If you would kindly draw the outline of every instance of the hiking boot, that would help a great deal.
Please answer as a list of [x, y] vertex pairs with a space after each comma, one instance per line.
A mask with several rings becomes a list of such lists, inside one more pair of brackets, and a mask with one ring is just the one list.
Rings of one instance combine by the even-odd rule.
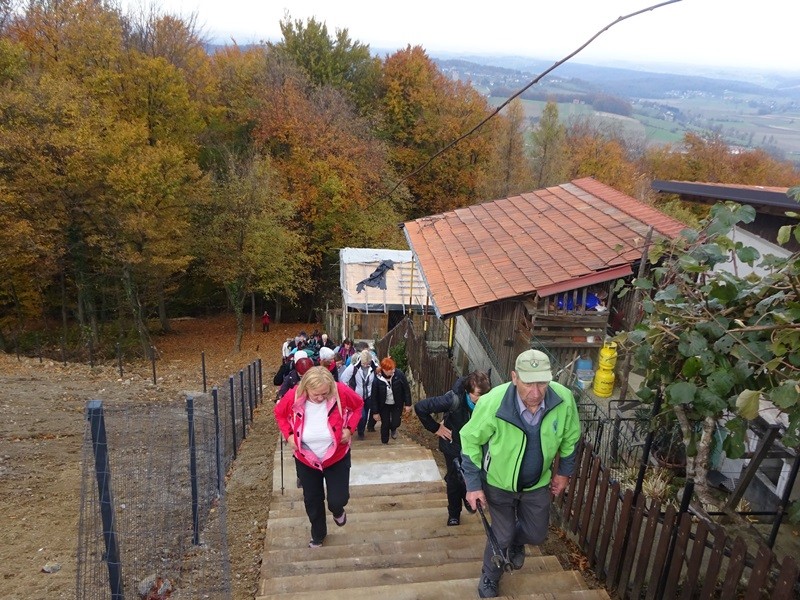
[[498, 581], [493, 580], [482, 573], [478, 586], [478, 594], [480, 598], [494, 598], [498, 596]]
[[347, 520], [347, 516], [346, 511], [343, 511], [341, 515], [338, 517], [334, 516], [333, 519], [336, 525], [340, 527], [344, 526], [346, 524]]
[[515, 571], [522, 568], [524, 564], [525, 560], [525, 545], [511, 545], [509, 548], [509, 559]]
[[447, 522], [447, 526], [456, 526], [460, 525], [460, 518], [458, 517], [449, 517]]
[[397, 439], [397, 430], [395, 429], [396, 430], [391, 430], [391, 438], [393, 439]]

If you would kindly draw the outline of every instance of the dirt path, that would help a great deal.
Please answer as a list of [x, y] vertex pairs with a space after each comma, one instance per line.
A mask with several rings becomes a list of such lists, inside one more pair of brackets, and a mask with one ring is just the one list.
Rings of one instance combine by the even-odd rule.
[[225, 384], [229, 376], [259, 357], [264, 365], [265, 404], [258, 408], [253, 428], [242, 446], [239, 457], [228, 475], [228, 537], [232, 566], [234, 600], [250, 600], [255, 596], [271, 490], [272, 456], [276, 430], [272, 416], [272, 376], [279, 363], [280, 347], [286, 337], [297, 333], [304, 325], [272, 325], [270, 333], [246, 333], [241, 354], [233, 353], [234, 321], [231, 316], [206, 319], [174, 320], [175, 333], [154, 340], [161, 357], [156, 366], [157, 384], [153, 385], [151, 363], [125, 364], [122, 379], [115, 364], [96, 366], [41, 361], [0, 354], [0, 498], [3, 508], [3, 543], [0, 547], [0, 561], [3, 577], [1, 597], [10, 599], [75, 598], [76, 561], [84, 409], [88, 399], [99, 399], [109, 403], [137, 398], [156, 400], [174, 399], [188, 391], [202, 391], [201, 352], [205, 352], [208, 387]]

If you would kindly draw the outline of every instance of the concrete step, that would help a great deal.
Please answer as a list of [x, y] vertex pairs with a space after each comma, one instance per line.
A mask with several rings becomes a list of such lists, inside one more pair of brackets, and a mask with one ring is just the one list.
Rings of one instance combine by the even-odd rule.
[[[431, 567], [430, 579], [419, 581], [408, 578], [401, 573], [395, 574], [388, 571], [370, 572], [372, 576], [360, 586], [361, 580], [352, 579], [346, 587], [329, 587], [325, 584], [331, 579], [332, 574], [305, 578], [305, 582], [314, 589], [294, 589], [283, 591], [262, 591], [256, 600], [313, 600], [340, 600], [344, 594], [353, 598], [385, 598], [393, 600], [461, 600], [475, 597], [480, 570], [480, 562], [458, 566], [453, 573], [464, 573], [465, 569], [469, 571], [464, 577], [450, 578], [451, 573], [443, 567]], [[500, 597], [527, 598], [531, 600], [572, 600], [607, 599], [608, 595], [603, 590], [586, 590], [583, 580], [576, 571], [559, 571], [519, 572], [507, 574], [502, 578], [499, 589]], [[345, 571], [341, 574], [345, 579], [352, 574]], [[575, 595], [576, 591], [590, 592]]]
[[[388, 483], [369, 485], [350, 485], [351, 503], [374, 497], [385, 497], [382, 501], [391, 501], [391, 497], [399, 500], [406, 500], [413, 495], [430, 494], [444, 497], [446, 490], [444, 482], [440, 480], [434, 481], [423, 481]], [[302, 507], [302, 489], [296, 487], [296, 475], [293, 468], [291, 474], [285, 477], [285, 489], [282, 495], [280, 488], [280, 477], [276, 478], [277, 487], [273, 488], [273, 493], [271, 507], [283, 508], [283, 503], [291, 503], [299, 501]]]
[[[435, 508], [447, 512], [447, 499], [444, 491], [412, 495], [396, 496], [387, 495], [379, 496], [368, 496], [358, 493], [354, 496], [352, 494], [353, 488], [351, 488], [351, 498], [347, 508], [348, 512], [363, 514], [373, 512], [380, 512], [412, 510], [419, 508]], [[298, 495], [296, 498], [288, 498], [281, 502], [273, 502], [270, 508], [270, 519], [305, 514], [302, 497]], [[462, 520], [471, 516], [466, 511], [462, 509]]]

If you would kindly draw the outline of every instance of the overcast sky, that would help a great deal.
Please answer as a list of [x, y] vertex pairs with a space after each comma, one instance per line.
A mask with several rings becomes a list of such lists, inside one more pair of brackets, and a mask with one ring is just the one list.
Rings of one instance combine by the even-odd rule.
[[[194, 13], [207, 36], [218, 43], [280, 41], [279, 23], [287, 10], [293, 19], [315, 18], [326, 23], [332, 36], [336, 29], [347, 29], [352, 40], [368, 44], [373, 50], [402, 48], [409, 44], [422, 46], [430, 53], [446, 51], [502, 55], [516, 55], [555, 61], [569, 54], [618, 17], [659, 3], [655, 0], [398, 0], [385, 2], [354, 0], [155, 0], [162, 11], [184, 15]], [[752, 68], [759, 70], [800, 72], [796, 31], [798, 24], [797, 0], [682, 0], [614, 25], [571, 61], [613, 65], [620, 61]], [[142, 0], [123, 0], [123, 4], [138, 5]]]

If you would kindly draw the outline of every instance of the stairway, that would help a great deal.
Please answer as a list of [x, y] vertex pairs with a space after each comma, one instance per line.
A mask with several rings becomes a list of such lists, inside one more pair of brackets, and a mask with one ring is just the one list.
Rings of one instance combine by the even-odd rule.
[[[353, 441], [350, 502], [347, 507], [348, 521], [343, 528], [336, 527], [330, 514], [328, 534], [321, 549], [307, 549], [310, 530], [302, 499], [302, 490], [297, 489], [293, 458], [284, 447], [284, 489], [281, 495], [280, 451], [276, 449], [273, 492], [262, 564], [262, 576], [256, 600], [340, 600], [344, 598], [380, 598], [384, 600], [458, 600], [477, 597], [477, 583], [481, 567], [485, 536], [480, 517], [462, 511], [460, 527], [448, 527], [445, 490], [441, 475], [430, 451], [400, 436], [386, 445], [381, 444], [377, 433], [369, 433], [365, 441]], [[537, 548], [528, 546], [525, 564], [521, 570], [504, 575], [500, 584], [500, 598], [567, 600], [597, 600], [610, 598], [604, 590], [588, 590], [579, 572], [563, 570], [555, 557], [541, 555]]]

